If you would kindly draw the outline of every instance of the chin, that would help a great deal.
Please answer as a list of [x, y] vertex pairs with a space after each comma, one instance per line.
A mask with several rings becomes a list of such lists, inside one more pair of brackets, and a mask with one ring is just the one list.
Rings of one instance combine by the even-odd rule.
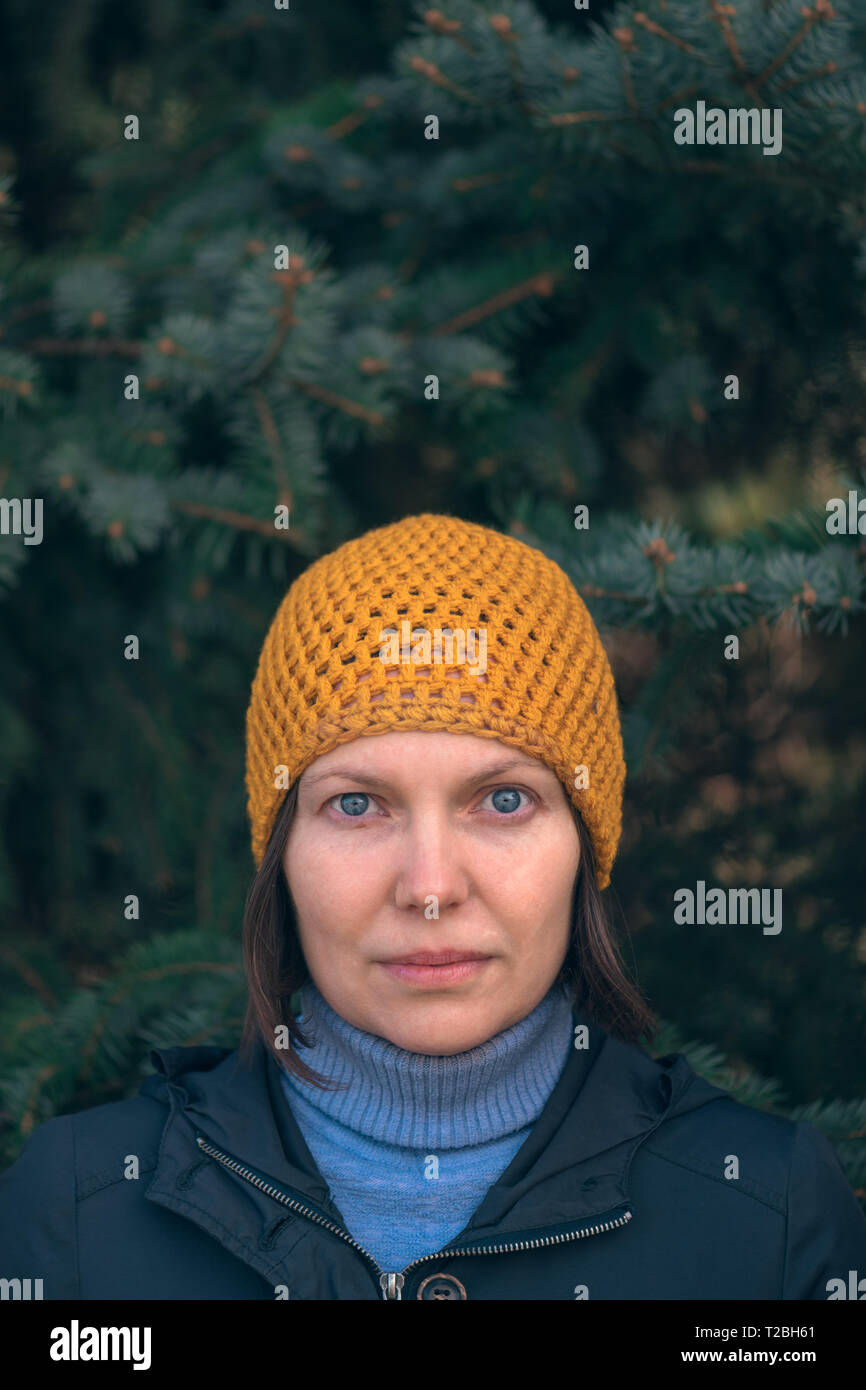
[[484, 1043], [499, 1030], [495, 1023], [488, 1027], [482, 1021], [474, 1024], [442, 1026], [435, 1028], [421, 1026], [389, 1029], [385, 1024], [381, 1035], [405, 1051], [434, 1056], [455, 1055], [469, 1050]]

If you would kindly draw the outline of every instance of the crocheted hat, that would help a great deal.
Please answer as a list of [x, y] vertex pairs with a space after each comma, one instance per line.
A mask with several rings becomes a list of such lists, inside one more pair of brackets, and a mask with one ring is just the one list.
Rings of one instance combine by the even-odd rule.
[[493, 738], [542, 761], [556, 773], [585, 823], [593, 844], [599, 887], [607, 887], [620, 835], [625, 767], [616, 695], [610, 666], [589, 612], [565, 572], [541, 551], [502, 533], [449, 515], [424, 513], [369, 531], [313, 562], [292, 584], [275, 614], [261, 651], [246, 718], [246, 782], [254, 861], [259, 868], [280, 806], [289, 787], [314, 760], [349, 739], [397, 730], [441, 730]]

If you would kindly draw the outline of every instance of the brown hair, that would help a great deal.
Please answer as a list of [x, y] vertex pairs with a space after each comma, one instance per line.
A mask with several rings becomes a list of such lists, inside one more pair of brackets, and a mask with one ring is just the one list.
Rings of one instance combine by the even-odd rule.
[[[278, 1061], [294, 1074], [325, 1090], [331, 1085], [301, 1061], [293, 1045], [309, 1046], [291, 1008], [291, 998], [309, 978], [282, 861], [297, 802], [297, 780], [280, 807], [262, 862], [247, 894], [243, 925], [243, 951], [248, 983], [248, 999], [241, 1041], [241, 1056], [248, 1060], [258, 1035]], [[572, 899], [572, 928], [567, 951], [558, 978], [584, 1015], [613, 1037], [635, 1044], [644, 1034], [651, 1044], [658, 1030], [654, 1015], [625, 973], [597, 882], [592, 842], [577, 809], [569, 804], [580, 838], [581, 856]], [[293, 1046], [277, 1049], [275, 1037], [276, 1029], [284, 1024]]]

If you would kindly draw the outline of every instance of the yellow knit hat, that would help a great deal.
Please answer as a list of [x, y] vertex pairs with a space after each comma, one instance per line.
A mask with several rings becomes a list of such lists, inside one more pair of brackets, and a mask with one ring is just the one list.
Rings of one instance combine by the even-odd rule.
[[587, 608], [563, 570], [541, 551], [496, 531], [449, 515], [424, 513], [369, 531], [312, 563], [291, 585], [272, 621], [260, 655], [246, 720], [247, 748], [246, 782], [254, 861], [259, 868], [278, 812], [289, 787], [316, 758], [354, 737], [398, 730], [441, 730], [493, 738], [537, 758], [555, 772], [584, 821], [593, 843], [599, 887], [607, 887], [620, 835], [625, 766], [615, 690], [610, 666]]

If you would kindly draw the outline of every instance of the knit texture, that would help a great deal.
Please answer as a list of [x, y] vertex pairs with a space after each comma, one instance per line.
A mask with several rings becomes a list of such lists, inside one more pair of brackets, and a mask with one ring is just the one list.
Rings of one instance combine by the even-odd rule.
[[263, 643], [247, 713], [247, 795], [254, 861], [260, 866], [278, 810], [290, 786], [315, 759], [348, 740], [395, 730], [441, 730], [495, 739], [542, 761], [555, 772], [584, 821], [593, 844], [599, 887], [607, 887], [620, 835], [625, 767], [616, 695], [610, 666], [590, 614], [565, 572], [541, 551], [497, 531], [450, 516], [424, 513], [369, 531], [317, 560], [289, 587]]
[[338, 1091], [319, 1090], [284, 1070], [281, 1078], [286, 1099], [348, 1231], [386, 1272], [398, 1272], [419, 1257], [436, 1252], [461, 1232], [491, 1186], [502, 1175], [531, 1132], [570, 1055], [573, 1025], [572, 1006], [565, 991], [556, 984], [526, 1018], [476, 1047], [447, 1057], [412, 1053], [348, 1023], [332, 1009], [311, 980], [301, 990], [301, 1027], [313, 1046], [298, 1052], [320, 1075], [345, 1084]]

